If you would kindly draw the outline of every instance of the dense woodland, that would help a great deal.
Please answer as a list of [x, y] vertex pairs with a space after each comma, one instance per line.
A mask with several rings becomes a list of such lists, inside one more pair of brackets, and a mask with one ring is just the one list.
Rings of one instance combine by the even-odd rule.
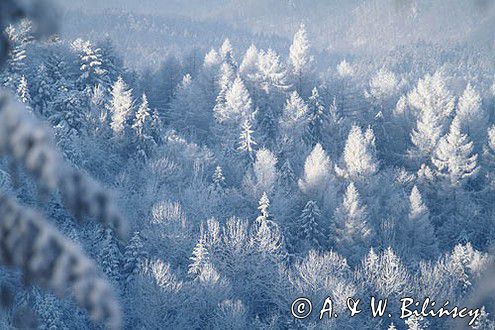
[[[1, 191], [26, 205], [39, 210], [55, 227], [81, 247], [110, 282], [121, 304], [126, 329], [243, 329], [326, 328], [435, 329], [451, 327], [448, 319], [397, 318], [343, 317], [319, 321], [315, 313], [307, 320], [295, 320], [290, 313], [290, 304], [296, 297], [309, 296], [317, 306], [329, 295], [337, 301], [337, 312], [344, 315], [346, 297], [388, 297], [392, 299], [408, 296], [464, 305], [489, 262], [492, 243], [495, 239], [495, 121], [494, 114], [495, 96], [493, 48], [465, 44], [447, 45], [420, 42], [396, 48], [380, 56], [320, 53], [312, 47], [311, 37], [303, 24], [294, 33], [290, 48], [277, 51], [252, 45], [245, 51], [237, 51], [235, 35], [216, 44], [208, 52], [195, 51], [191, 56], [155, 58], [161, 64], [152, 69], [136, 71], [125, 65], [111, 38], [67, 40], [56, 35], [35, 41], [30, 20], [8, 26], [5, 32], [12, 45], [7, 63], [0, 75], [0, 82], [24, 104], [26, 111], [50, 128], [65, 162], [112, 190], [120, 210], [129, 223], [130, 237], [122, 240], [114, 230], [97, 222], [81, 222], [65, 209], [58, 195], [42, 193], [45, 188], [34, 182], [25, 168], [2, 158], [0, 170]], [[62, 299], [35, 286], [22, 286], [23, 277], [9, 269], [0, 268], [1, 281], [17, 288], [12, 306], [0, 314], [0, 328], [35, 327], [42, 329], [73, 329], [98, 328], [70, 297]], [[485, 310], [473, 329], [493, 329], [495, 324]]]

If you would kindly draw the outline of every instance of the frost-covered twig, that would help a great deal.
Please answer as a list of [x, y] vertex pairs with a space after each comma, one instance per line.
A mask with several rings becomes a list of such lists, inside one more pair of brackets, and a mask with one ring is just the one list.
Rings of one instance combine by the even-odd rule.
[[60, 296], [66, 296], [71, 293], [79, 305], [88, 310], [92, 318], [97, 321], [104, 321], [109, 328], [115, 329], [121, 326], [121, 313], [115, 296], [111, 288], [104, 279], [100, 278], [94, 265], [84, 254], [81, 249], [76, 246], [63, 236], [37, 213], [18, 204], [4, 195], [0, 194], [0, 263], [20, 269], [28, 283], [33, 283], [52, 290]]

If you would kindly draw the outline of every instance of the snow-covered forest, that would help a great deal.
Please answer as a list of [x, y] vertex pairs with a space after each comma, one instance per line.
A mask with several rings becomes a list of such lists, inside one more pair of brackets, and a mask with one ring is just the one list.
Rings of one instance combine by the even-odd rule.
[[[346, 297], [423, 298], [465, 306], [477, 292], [477, 286], [491, 268], [495, 228], [495, 8], [490, 1], [317, 1], [171, 1], [154, 10], [154, 1], [123, 1], [129, 5], [124, 9], [109, 1], [106, 7], [82, 0], [69, 5], [59, 0], [58, 30], [39, 38], [36, 14], [8, 22], [0, 11], [0, 25], [10, 46], [0, 73], [0, 230], [0, 329], [98, 329], [102, 327], [133, 329], [448, 329], [457, 324], [448, 318], [399, 318], [397, 311], [389, 318], [372, 318], [368, 312], [350, 319], [346, 314]], [[341, 317], [319, 320], [317, 313], [302, 321], [291, 316], [290, 305], [298, 297], [310, 297], [315, 307], [331, 296]], [[470, 328], [494, 330], [493, 301], [482, 300], [482, 314]], [[0, 8], [5, 14], [13, 0], [7, 0]]]

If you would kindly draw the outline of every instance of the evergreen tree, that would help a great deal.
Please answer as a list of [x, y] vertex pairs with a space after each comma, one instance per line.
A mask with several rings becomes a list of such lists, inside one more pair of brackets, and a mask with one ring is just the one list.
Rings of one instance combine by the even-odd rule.
[[90, 89], [99, 84], [105, 86], [105, 76], [107, 72], [102, 68], [102, 57], [100, 48], [94, 47], [90, 41], [85, 41], [81, 39], [76, 39], [72, 45], [73, 49], [79, 53], [80, 69], [80, 75], [77, 81], [80, 90]]
[[144, 249], [144, 244], [140, 232], [136, 230], [133, 234], [128, 244], [125, 249], [123, 260], [123, 274], [125, 283], [128, 285], [136, 279], [137, 275], [143, 271], [144, 264], [147, 255]]
[[101, 64], [99, 69], [104, 71], [103, 81], [105, 90], [111, 88], [111, 84], [118, 79], [118, 77], [124, 74], [124, 64], [122, 59], [118, 56], [113, 44], [110, 38], [107, 37], [97, 44], [97, 49], [99, 49], [100, 59]]
[[114, 84], [111, 91], [111, 99], [108, 105], [108, 109], [110, 113], [111, 117], [111, 121], [110, 125], [116, 136], [122, 136], [125, 132], [127, 121], [132, 112], [132, 90], [128, 88], [122, 77], [119, 77], [117, 81]]
[[285, 195], [291, 194], [291, 193], [296, 185], [297, 180], [296, 176], [288, 159], [287, 158], [280, 169], [279, 177], [278, 179], [278, 183]]
[[328, 193], [329, 185], [332, 183], [333, 177], [331, 173], [332, 167], [331, 161], [327, 154], [320, 144], [316, 144], [312, 151], [305, 160], [304, 169], [303, 177], [298, 182], [299, 187], [304, 194], [310, 198], [317, 200], [321, 200], [324, 194]]
[[101, 266], [102, 271], [106, 274], [108, 278], [116, 283], [119, 283], [121, 276], [120, 269], [122, 256], [116, 239], [114, 234], [111, 229], [107, 228], [105, 231], [104, 242], [103, 240], [99, 256], [99, 262]]
[[317, 202], [309, 200], [303, 209], [298, 221], [298, 228], [293, 229], [299, 233], [300, 238], [304, 240], [307, 244], [307, 249], [316, 249], [320, 250], [324, 249], [326, 245], [325, 243], [326, 239], [322, 227], [322, 214], [318, 206]]
[[367, 216], [366, 207], [361, 205], [359, 194], [353, 182], [348, 185], [345, 193], [342, 204], [336, 209], [334, 219], [334, 239], [337, 251], [341, 254], [347, 256], [350, 264], [356, 264], [364, 254], [371, 242], [371, 229], [367, 222]]
[[458, 102], [457, 109], [457, 115], [459, 118], [461, 124], [461, 128], [469, 135], [473, 137], [475, 141], [479, 141], [485, 135], [486, 124], [488, 121], [488, 117], [482, 106], [482, 101], [480, 95], [471, 84], [468, 84]]
[[233, 48], [231, 44], [229, 39], [228, 38], [224, 40], [224, 41], [220, 48], [220, 52], [219, 53], [221, 57], [223, 62], [227, 64], [235, 70], [233, 71], [237, 71], [237, 64], [234, 57]]
[[317, 143], [321, 143], [323, 139], [323, 132], [325, 125], [328, 120], [328, 115], [325, 110], [325, 106], [323, 104], [318, 91], [316, 88], [313, 88], [311, 96], [308, 101], [308, 121], [305, 133], [305, 141], [309, 146], [313, 146]]
[[448, 182], [454, 186], [458, 186], [468, 178], [476, 174], [478, 170], [477, 161], [478, 155], [473, 153], [473, 143], [469, 139], [467, 135], [461, 132], [460, 121], [457, 116], [452, 122], [449, 132], [440, 140], [431, 161], [437, 170], [437, 175], [446, 178]]
[[260, 216], [257, 217], [256, 221], [257, 225], [270, 219], [270, 215], [268, 210], [270, 205], [270, 201], [266, 192], [263, 192], [263, 193], [258, 203], [259, 204], [258, 209], [260, 212]]
[[17, 94], [19, 99], [22, 103], [26, 104], [27, 107], [30, 107], [31, 101], [32, 103], [31, 97], [29, 91], [28, 84], [27, 80], [25, 76], [22, 76], [19, 82], [19, 84], [17, 88]]
[[248, 155], [249, 159], [253, 160], [254, 146], [257, 144], [253, 138], [253, 134], [254, 132], [251, 127], [250, 121], [249, 120], [245, 120], [241, 128], [241, 131], [239, 139], [239, 145], [237, 149], [241, 154], [245, 154], [244, 153]]
[[353, 125], [350, 131], [344, 148], [343, 159], [344, 169], [336, 168], [338, 174], [353, 180], [361, 180], [366, 179], [375, 174], [378, 170], [378, 164], [375, 153], [375, 147], [374, 134], [372, 130], [368, 129], [363, 133], [360, 127]]
[[242, 75], [252, 80], [254, 79], [258, 69], [258, 63], [259, 59], [258, 50], [257, 48], [253, 43], [247, 50], [240, 65], [239, 70]]
[[287, 72], [281, 63], [278, 54], [270, 48], [267, 52], [260, 50], [258, 57], [258, 65], [255, 77], [260, 89], [269, 94], [274, 91], [280, 91], [284, 92], [288, 90], [290, 86], [287, 76]]
[[142, 143], [152, 137], [149, 135], [151, 124], [151, 118], [149, 106], [146, 94], [142, 94], [142, 101], [136, 113], [132, 127], [133, 128], [138, 139]]
[[300, 95], [304, 95], [308, 77], [313, 71], [313, 57], [310, 53], [310, 45], [304, 24], [301, 24], [299, 29], [294, 36], [292, 44], [290, 47], [289, 62], [295, 82], [296, 89]]
[[297, 91], [293, 91], [289, 96], [283, 109], [282, 115], [279, 122], [281, 130], [291, 137], [295, 143], [301, 142], [303, 137], [302, 133], [304, 131], [309, 111], [308, 107], [304, 101], [299, 95]]
[[223, 108], [220, 113], [216, 113], [218, 122], [235, 123], [240, 123], [242, 119], [249, 119], [252, 115], [252, 102], [249, 93], [239, 75], [234, 81], [232, 85], [225, 95], [225, 104]]
[[226, 186], [225, 182], [225, 178], [222, 172], [222, 170], [221, 166], [216, 166], [212, 179], [213, 189], [218, 192], [222, 191]]
[[444, 133], [446, 124], [453, 112], [455, 103], [455, 99], [446, 88], [444, 78], [441, 71], [437, 71], [433, 76], [427, 74], [424, 78], [419, 80], [416, 88], [408, 94], [408, 104], [417, 112], [417, 124], [411, 135], [411, 140], [415, 147], [409, 151], [414, 156], [419, 157], [423, 160], [428, 159], [434, 151], [439, 140]]
[[218, 81], [218, 93], [215, 101], [215, 105], [213, 110], [215, 118], [218, 122], [222, 122], [225, 118], [226, 96], [234, 81], [235, 77], [235, 72], [232, 67], [224, 63], [221, 66]]
[[495, 175], [492, 169], [495, 168], [495, 125], [494, 125], [487, 129], [487, 142], [483, 149], [483, 160], [485, 164], [486, 170], [486, 174], [485, 174], [489, 184], [492, 189], [495, 187]]
[[411, 258], [417, 258], [417, 261], [424, 259], [430, 260], [436, 257], [438, 253], [438, 247], [434, 229], [429, 218], [429, 211], [425, 204], [423, 203], [421, 195], [417, 187], [414, 185], [409, 198], [409, 212], [407, 230], [406, 234], [404, 238], [404, 242], [408, 251], [407, 255]]
[[6, 75], [5, 85], [15, 90], [26, 67], [27, 53], [26, 49], [27, 45], [31, 40], [30, 34], [31, 32], [31, 24], [28, 20], [24, 20], [20, 25], [15, 28], [11, 25], [5, 30], [9, 43], [11, 47], [8, 56], [6, 65], [8, 74]]
[[32, 91], [33, 89], [32, 98], [32, 102], [34, 111], [38, 114], [47, 117], [51, 116], [50, 110], [50, 106], [56, 93], [53, 89], [52, 82], [48, 75], [47, 69], [45, 65], [41, 64], [36, 71], [36, 78], [33, 82]]
[[188, 273], [194, 276], [200, 276], [202, 272], [205, 268], [206, 264], [209, 263], [209, 254], [207, 248], [206, 248], [202, 239], [200, 239], [193, 249], [192, 256], [189, 258], [191, 261], [188, 267]]

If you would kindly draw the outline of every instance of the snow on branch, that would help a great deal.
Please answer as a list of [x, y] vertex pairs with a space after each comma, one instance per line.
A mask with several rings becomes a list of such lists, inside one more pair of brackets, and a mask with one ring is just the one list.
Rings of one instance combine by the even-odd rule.
[[96, 321], [104, 321], [109, 328], [116, 329], [120, 327], [121, 321], [121, 312], [115, 296], [109, 284], [103, 279], [99, 277], [95, 266], [84, 254], [82, 250], [69, 241], [36, 212], [18, 204], [4, 195], [0, 193], [0, 263], [21, 270], [26, 281], [51, 290], [61, 297], [72, 294], [78, 304], [89, 312], [92, 319]]

